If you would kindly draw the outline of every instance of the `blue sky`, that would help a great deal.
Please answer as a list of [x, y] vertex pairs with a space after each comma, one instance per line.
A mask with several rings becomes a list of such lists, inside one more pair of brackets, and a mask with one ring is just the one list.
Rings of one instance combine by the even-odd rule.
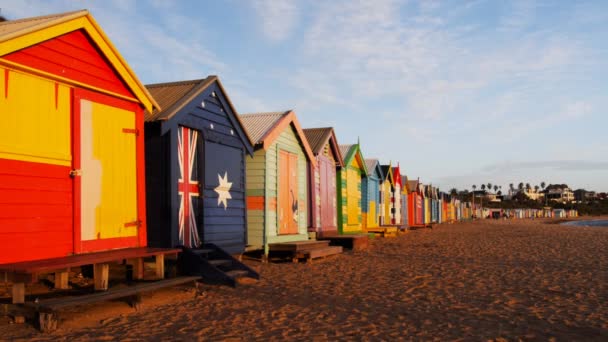
[[365, 156], [399, 163], [409, 177], [447, 189], [454, 187], [461, 189], [489, 182], [507, 187], [509, 183], [567, 183], [572, 186], [608, 192], [608, 1], [401, 1], [385, 0], [363, 1], [285, 1], [281, 0], [149, 1], [10, 1], [0, 0], [1, 14], [11, 19], [88, 8], [143, 82], [149, 83], [201, 78], [213, 73], [220, 76], [239, 113], [294, 109], [304, 127], [334, 126], [341, 144], [353, 143], [360, 139]]

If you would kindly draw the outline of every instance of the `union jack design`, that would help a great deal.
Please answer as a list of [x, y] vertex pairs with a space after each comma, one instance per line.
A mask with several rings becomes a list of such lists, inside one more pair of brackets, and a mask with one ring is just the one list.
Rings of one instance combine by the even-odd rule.
[[182, 245], [191, 248], [200, 246], [200, 239], [197, 227], [195, 206], [194, 203], [197, 199], [199, 195], [198, 181], [196, 175], [197, 154], [196, 151], [197, 147], [198, 131], [183, 127], [178, 128], [178, 156], [180, 177], [178, 181], [178, 192], [180, 197], [179, 208], [179, 240]]

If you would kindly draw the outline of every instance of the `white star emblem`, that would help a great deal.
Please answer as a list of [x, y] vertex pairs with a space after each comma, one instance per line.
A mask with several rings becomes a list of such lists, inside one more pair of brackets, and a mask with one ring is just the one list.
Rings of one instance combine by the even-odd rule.
[[227, 206], [227, 200], [232, 198], [230, 192], [229, 192], [232, 186], [232, 182], [228, 182], [227, 172], [226, 171], [224, 177], [222, 177], [218, 174], [219, 185], [213, 190], [218, 193], [218, 207], [222, 202], [226, 210]]

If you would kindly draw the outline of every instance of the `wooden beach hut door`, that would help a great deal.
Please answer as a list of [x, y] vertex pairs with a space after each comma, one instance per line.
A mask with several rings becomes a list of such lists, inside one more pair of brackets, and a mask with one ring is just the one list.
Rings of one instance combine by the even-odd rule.
[[297, 166], [297, 155], [281, 150], [279, 152], [279, 179], [278, 198], [279, 234], [298, 234], [299, 203], [298, 200], [297, 175], [298, 171]]
[[334, 186], [332, 186], [332, 180], [336, 179], [335, 171], [335, 167], [330, 159], [324, 158], [319, 158], [320, 182], [320, 192], [321, 210], [320, 214], [321, 220], [321, 224], [322, 230], [329, 227], [336, 228], [335, 219], [336, 209], [334, 205], [336, 200], [336, 191]]
[[74, 155], [73, 169], [70, 174], [74, 181], [74, 253], [92, 252], [117, 248], [135, 247], [140, 245], [139, 229], [141, 222], [138, 216], [137, 144], [138, 132], [136, 128], [136, 114], [139, 109], [135, 104], [80, 89], [74, 89], [74, 115], [73, 119]]
[[178, 223], [177, 227], [178, 231], [178, 240], [180, 245], [190, 248], [198, 247], [201, 243], [200, 233], [198, 228], [202, 221], [202, 217], [200, 217], [202, 203], [200, 193], [202, 177], [198, 176], [204, 174], [204, 170], [198, 160], [204, 160], [203, 156], [198, 157], [202, 153], [202, 139], [200, 139], [198, 131], [184, 126], [178, 126], [177, 138], [178, 170], [177, 191], [178, 189]]

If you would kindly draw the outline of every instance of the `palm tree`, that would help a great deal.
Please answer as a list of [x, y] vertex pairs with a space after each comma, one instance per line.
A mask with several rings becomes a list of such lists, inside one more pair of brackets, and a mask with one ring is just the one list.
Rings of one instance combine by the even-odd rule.
[[543, 190], [543, 196], [545, 199], [545, 207], [547, 204], [547, 197], [545, 192], [546, 184], [543, 180], [540, 185]]
[[486, 187], [486, 185], [484, 184], [481, 185], [481, 190], [484, 191], [485, 191]]
[[524, 184], [525, 183], [521, 182], [518, 184], [518, 188], [520, 191], [524, 189]]
[[528, 191], [532, 188], [530, 184], [531, 183], [526, 183], [525, 186], [526, 190]]
[[495, 192], [496, 193], [499, 187], [500, 186], [494, 185], [493, 188]]
[[487, 187], [488, 191], [491, 191], [492, 187], [492, 183], [487, 183]]

